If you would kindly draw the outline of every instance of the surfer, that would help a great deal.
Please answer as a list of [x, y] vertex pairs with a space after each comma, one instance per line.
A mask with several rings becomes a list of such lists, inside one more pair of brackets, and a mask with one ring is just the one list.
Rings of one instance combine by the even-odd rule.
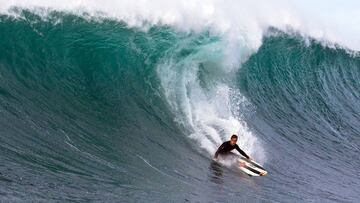
[[234, 148], [235, 149], [242, 155], [248, 159], [251, 160], [251, 158], [242, 150], [239, 147], [236, 143], [238, 139], [238, 136], [234, 134], [234, 135], [231, 136], [230, 140], [225, 142], [219, 147], [215, 153], [215, 157], [214, 155], [215, 160], [217, 160], [219, 154], [226, 155], [228, 155], [237, 156], [237, 155], [231, 152]]
[[[238, 136], [234, 134], [234, 135], [231, 136], [230, 140], [225, 142], [219, 147], [215, 153], [214, 158], [216, 162], [219, 154], [227, 156], [234, 156], [232, 157], [237, 158], [239, 157], [235, 153], [231, 152], [234, 148], [235, 149], [243, 156], [249, 160], [248, 162], [247, 162], [243, 160], [239, 159], [239, 165], [245, 173], [246, 173], [252, 176], [257, 173], [259, 176], [263, 176], [267, 175], [267, 171], [255, 162], [253, 162], [251, 158], [242, 150], [239, 147], [236, 143], [238, 139]], [[251, 164], [251, 168], [246, 163]]]

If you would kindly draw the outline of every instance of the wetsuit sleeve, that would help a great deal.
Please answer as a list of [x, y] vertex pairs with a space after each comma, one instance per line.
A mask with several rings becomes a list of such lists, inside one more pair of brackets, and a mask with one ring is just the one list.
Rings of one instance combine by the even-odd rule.
[[224, 148], [225, 144], [225, 141], [217, 150], [215, 153], [215, 156], [213, 157], [217, 158], [220, 151]]
[[238, 145], [236, 145], [236, 150], [242, 155], [248, 159], [249, 159], [249, 157], [245, 152], [240, 149]]

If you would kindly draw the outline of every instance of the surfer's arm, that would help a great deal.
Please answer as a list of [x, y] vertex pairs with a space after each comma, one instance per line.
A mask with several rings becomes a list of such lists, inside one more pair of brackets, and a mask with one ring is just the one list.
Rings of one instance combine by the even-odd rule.
[[242, 155], [248, 159], [250, 159], [250, 158], [245, 152], [240, 149], [238, 145], [236, 145], [236, 150]]

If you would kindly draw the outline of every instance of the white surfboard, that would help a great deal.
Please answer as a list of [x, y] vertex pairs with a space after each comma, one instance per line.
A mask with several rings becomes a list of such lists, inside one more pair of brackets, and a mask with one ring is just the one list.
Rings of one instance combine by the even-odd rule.
[[266, 176], [268, 173], [262, 166], [254, 161], [251, 160], [251, 161], [245, 158], [241, 157], [242, 158], [238, 158], [239, 164], [239, 169], [245, 173], [251, 176]]

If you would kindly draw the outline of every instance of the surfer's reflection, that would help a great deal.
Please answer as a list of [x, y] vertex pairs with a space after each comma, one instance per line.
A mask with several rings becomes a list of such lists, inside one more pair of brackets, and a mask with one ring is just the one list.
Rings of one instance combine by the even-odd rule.
[[209, 167], [209, 168], [211, 172], [210, 178], [211, 178], [210, 180], [215, 183], [218, 184], [222, 184], [223, 182], [223, 173], [222, 166], [218, 163], [216, 161], [212, 161]]

